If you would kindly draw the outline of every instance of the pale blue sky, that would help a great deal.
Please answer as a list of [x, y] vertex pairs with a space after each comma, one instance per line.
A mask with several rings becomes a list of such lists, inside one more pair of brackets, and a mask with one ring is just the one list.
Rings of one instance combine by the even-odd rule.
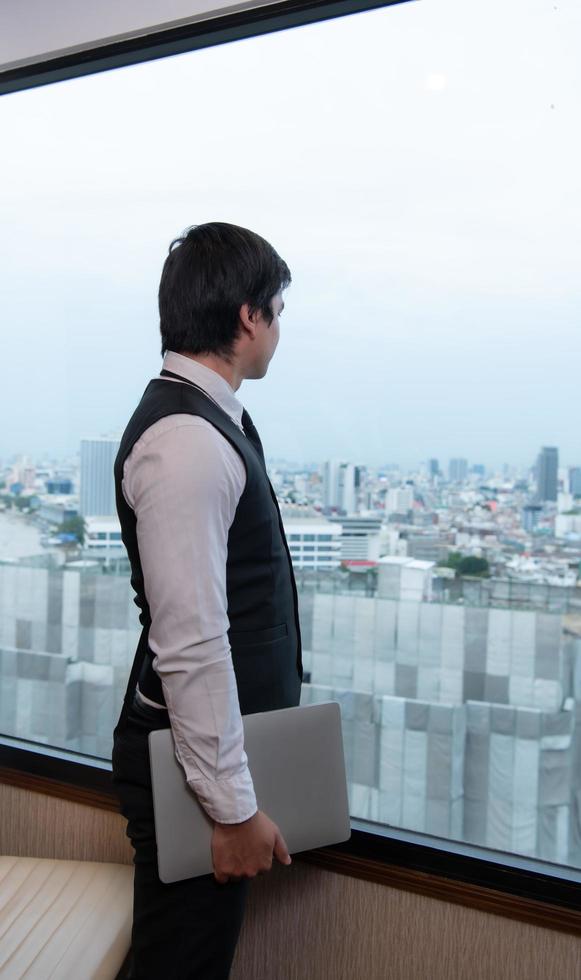
[[411, 466], [428, 456], [461, 456], [491, 465], [531, 463], [541, 444], [559, 445], [562, 463], [581, 464], [578, 420], [581, 226], [581, 139], [579, 135], [581, 16], [578, 0], [494, 0], [486, 4], [454, 0], [407, 4], [7, 96], [0, 99], [1, 175], [2, 407], [0, 458], [14, 452], [61, 454], [75, 450], [82, 436], [122, 429], [149, 377], [160, 369], [156, 293], [167, 245], [186, 225], [221, 219], [249, 226], [270, 240], [292, 268], [293, 284], [285, 297], [281, 344], [265, 381], [246, 383], [238, 393], [255, 419], [269, 455], [308, 461], [338, 456], [373, 464], [388, 460]]

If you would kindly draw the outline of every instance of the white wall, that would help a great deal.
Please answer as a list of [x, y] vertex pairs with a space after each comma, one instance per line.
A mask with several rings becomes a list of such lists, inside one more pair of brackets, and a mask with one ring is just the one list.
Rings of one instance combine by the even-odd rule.
[[231, 12], [266, 6], [276, 0], [250, 0], [234, 3], [229, 0], [0, 0], [0, 71], [29, 64], [94, 47], [96, 43], [107, 43], [138, 36], [156, 29], [164, 29], [215, 17]]

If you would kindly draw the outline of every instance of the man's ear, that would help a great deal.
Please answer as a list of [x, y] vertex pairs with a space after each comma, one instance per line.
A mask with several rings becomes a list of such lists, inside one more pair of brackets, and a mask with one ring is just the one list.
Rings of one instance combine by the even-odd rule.
[[239, 314], [240, 325], [242, 333], [247, 336], [252, 340], [254, 340], [256, 333], [256, 322], [258, 318], [258, 310], [250, 311], [249, 304], [245, 303], [240, 307]]

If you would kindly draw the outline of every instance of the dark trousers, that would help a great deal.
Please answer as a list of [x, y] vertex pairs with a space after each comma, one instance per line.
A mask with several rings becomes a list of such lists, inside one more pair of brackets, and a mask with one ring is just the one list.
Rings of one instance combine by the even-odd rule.
[[115, 732], [113, 754], [113, 782], [121, 803], [121, 809], [128, 822], [127, 833], [135, 851], [134, 859], [135, 871], [131, 980], [227, 980], [243, 918], [250, 879], [219, 884], [211, 874], [170, 884], [163, 884], [158, 877], [147, 735], [153, 728], [168, 727], [167, 712], [157, 713], [157, 709], [135, 704], [122, 718]]

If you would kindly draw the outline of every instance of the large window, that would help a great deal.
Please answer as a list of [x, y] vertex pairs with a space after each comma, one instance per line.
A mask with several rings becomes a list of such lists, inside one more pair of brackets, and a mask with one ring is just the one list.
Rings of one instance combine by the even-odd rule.
[[579, 109], [581, 16], [574, 2], [465, 5], [457, 0], [435, 0], [370, 12], [6, 96], [0, 102], [4, 151], [2, 197], [3, 419], [0, 441], [0, 625], [1, 713], [3, 733], [106, 758], [139, 629], [115, 515], [111, 472], [119, 436], [148, 379], [160, 369], [155, 292], [168, 243], [188, 225], [215, 219], [247, 225], [271, 240], [292, 269], [280, 346], [267, 378], [239, 391], [261, 433], [296, 561], [307, 676], [304, 702], [337, 698], [342, 706], [352, 814], [370, 821], [581, 868], [581, 605], [578, 576], [581, 559], [581, 457], [573, 415], [578, 389], [577, 348], [581, 230]]

